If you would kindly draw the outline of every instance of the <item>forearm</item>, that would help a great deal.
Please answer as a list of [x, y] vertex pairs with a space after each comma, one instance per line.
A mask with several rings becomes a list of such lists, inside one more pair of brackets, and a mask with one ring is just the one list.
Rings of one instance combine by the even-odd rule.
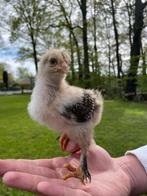
[[131, 188], [131, 194], [132, 196], [139, 195], [143, 193], [147, 193], [147, 174], [143, 166], [140, 161], [139, 161], [135, 155], [129, 154], [120, 158], [118, 158], [118, 160], [122, 169], [123, 169], [125, 173], [129, 176]]

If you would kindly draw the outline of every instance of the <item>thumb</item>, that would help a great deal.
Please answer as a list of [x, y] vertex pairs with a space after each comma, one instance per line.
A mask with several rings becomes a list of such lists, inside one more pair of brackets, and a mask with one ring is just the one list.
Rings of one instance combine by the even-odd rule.
[[96, 169], [97, 170], [103, 170], [101, 171], [108, 170], [110, 168], [112, 168], [113, 162], [113, 160], [109, 153], [103, 148], [97, 145], [96, 144], [94, 140], [91, 143], [91, 144], [88, 151], [88, 158], [89, 166]]

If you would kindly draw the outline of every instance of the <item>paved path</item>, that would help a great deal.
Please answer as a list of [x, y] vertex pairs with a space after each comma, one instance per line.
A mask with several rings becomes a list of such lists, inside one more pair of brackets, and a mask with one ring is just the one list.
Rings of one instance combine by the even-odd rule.
[[[23, 91], [19, 90], [17, 91], [0, 91], [0, 95], [17, 95], [22, 94], [22, 92]], [[28, 94], [29, 94], [33, 91], [31, 90], [24, 90], [24, 92], [23, 93]]]

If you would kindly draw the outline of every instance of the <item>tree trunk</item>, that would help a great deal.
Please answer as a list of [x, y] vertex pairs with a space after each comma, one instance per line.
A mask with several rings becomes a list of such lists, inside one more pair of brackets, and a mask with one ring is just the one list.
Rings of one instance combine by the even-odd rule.
[[82, 14], [82, 18], [83, 26], [82, 31], [83, 35], [82, 39], [83, 37], [83, 41], [84, 57], [84, 79], [88, 79], [90, 78], [89, 63], [89, 56], [88, 47], [87, 32], [87, 0], [81, 0], [81, 6], [80, 6]]
[[[110, 34], [110, 30], [107, 19], [109, 18], [107, 17], [105, 21], [106, 29], [106, 35], [107, 41], [108, 55], [107, 54], [108, 60], [108, 72], [109, 82], [111, 79], [111, 67], [113, 69], [111, 56], [112, 54], [111, 55], [112, 51], [110, 40], [110, 36], [111, 38]], [[116, 76], [115, 72], [114, 75], [115, 76]], [[115, 66], [114, 69], [115, 71]]]
[[33, 54], [35, 66], [36, 74], [38, 71], [38, 63], [37, 56], [36, 43], [32, 43], [33, 45]]
[[98, 60], [98, 56], [97, 43], [97, 36], [96, 31], [97, 33], [96, 19], [96, 1], [94, 0], [94, 9], [93, 22], [94, 34], [93, 32], [94, 42], [94, 66], [95, 70], [94, 70], [97, 74], [99, 78], [100, 76], [100, 68]]
[[124, 1], [126, 5], [128, 17], [129, 29], [129, 36], [128, 34], [129, 38], [130, 48], [132, 47], [132, 21], [131, 17], [132, 13], [132, 8], [129, 0], [129, 3], [128, 0], [124, 0]]
[[71, 60], [71, 65], [72, 77], [72, 81], [76, 80], [75, 79], [75, 75], [74, 64], [74, 55], [73, 44], [73, 40], [71, 30], [69, 33], [70, 46]]
[[120, 64], [120, 60], [119, 47], [120, 43], [119, 45], [119, 36], [117, 27], [116, 23], [117, 24], [115, 15], [114, 0], [111, 0], [111, 5], [112, 13], [113, 23], [114, 31], [116, 46], [116, 53], [117, 67], [117, 77], [120, 78], [121, 78], [121, 73], [122, 73]]
[[59, 0], [58, 1], [58, 2], [61, 8], [62, 13], [63, 11], [63, 15], [64, 17], [66, 22], [66, 26], [69, 30], [71, 34], [73, 37], [74, 43], [75, 41], [77, 56], [78, 63], [78, 67], [79, 73], [78, 74], [79, 80], [83, 79], [83, 67], [81, 63], [81, 55], [79, 46], [78, 41], [74, 32], [74, 28], [73, 27], [70, 19], [67, 15], [67, 13], [61, 1]]
[[146, 57], [146, 53], [143, 49], [142, 42], [141, 44], [141, 49], [142, 63], [142, 75], [146, 75], [147, 74], [146, 70], [147, 71]]
[[130, 64], [130, 66], [127, 77], [126, 89], [126, 93], [128, 100], [133, 100], [136, 95], [137, 85], [137, 74], [140, 57], [141, 45], [141, 35], [144, 23], [143, 20], [144, 19], [143, 12], [145, 7], [141, 0], [136, 0], [135, 5], [135, 19], [133, 27], [133, 41], [131, 49]]
[[72, 32], [73, 37], [76, 47], [77, 55], [78, 65], [79, 75], [78, 73], [79, 80], [82, 80], [83, 78], [83, 66], [81, 62], [81, 55], [79, 46], [78, 41], [73, 31]]
[[33, 59], [34, 59], [36, 74], [38, 71], [38, 66], [37, 53], [36, 46], [36, 42], [34, 38], [33, 31], [33, 29], [31, 29], [30, 35], [33, 49]]

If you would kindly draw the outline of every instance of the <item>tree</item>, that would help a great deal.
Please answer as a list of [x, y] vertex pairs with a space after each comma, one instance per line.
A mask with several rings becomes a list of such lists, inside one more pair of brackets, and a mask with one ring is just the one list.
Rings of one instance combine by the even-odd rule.
[[135, 0], [135, 15], [133, 29], [133, 40], [131, 50], [130, 63], [130, 67], [128, 71], [127, 78], [126, 89], [127, 97], [129, 100], [133, 100], [136, 95], [137, 85], [137, 74], [140, 57], [141, 47], [141, 36], [144, 25], [144, 10], [147, 5], [147, 2], [144, 3], [143, 4], [141, 0]]
[[3, 73], [4, 69], [3, 68], [3, 64], [0, 63], [0, 82], [3, 81]]
[[26, 67], [18, 67], [17, 70], [17, 78], [20, 79], [25, 79], [31, 76], [32, 76], [32, 75]]
[[89, 46], [89, 51], [91, 51], [90, 53], [92, 57], [93, 58], [89, 59], [89, 63], [91, 61], [92, 66], [92, 70], [96, 75], [97, 73], [97, 77], [100, 78], [100, 66], [98, 56], [98, 46], [97, 48], [98, 40], [98, 23], [99, 5], [97, 1], [95, 0], [91, 0], [88, 5], [89, 9], [91, 9], [91, 21], [88, 22], [88, 35], [91, 30], [91, 35], [93, 38], [91, 46]]
[[6, 88], [7, 90], [9, 86], [9, 84], [13, 83], [14, 80], [12, 72], [10, 70], [10, 65], [2, 62], [0, 64], [0, 81], [2, 81]]
[[82, 14], [82, 31], [83, 35], [82, 36], [83, 42], [84, 58], [84, 79], [88, 79], [90, 78], [89, 63], [89, 52], [88, 45], [87, 30], [88, 32], [87, 25], [87, 0], [77, 0]]
[[34, 78], [31, 72], [29, 72], [29, 70], [25, 67], [18, 67], [17, 70], [17, 80], [21, 88], [22, 94], [24, 93], [24, 89], [26, 88], [29, 89], [27, 88], [31, 89], [30, 88], [32, 89], [34, 84]]
[[127, 12], [128, 18], [128, 24], [129, 32], [128, 33], [129, 39], [130, 49], [132, 46], [132, 33], [133, 35], [132, 30], [132, 22], [133, 18], [132, 20], [133, 12], [133, 7], [134, 7], [131, 2], [131, 0], [127, 1], [129, 0], [123, 0], [125, 4]]
[[3, 73], [3, 82], [5, 85], [6, 89], [8, 89], [8, 72], [4, 70]]
[[47, 9], [47, 5], [44, 1], [34, 0], [18, 0], [11, 3], [16, 13], [16, 15], [12, 17], [12, 23], [11, 27], [12, 33], [12, 39], [15, 40], [19, 38], [22, 39], [22, 38], [30, 44], [32, 48], [32, 54], [34, 61], [36, 71], [37, 73], [38, 67], [38, 51], [40, 35], [42, 31], [47, 31], [49, 27], [49, 17], [48, 19], [49, 14]]
[[[63, 0], [48, 1], [40, 0], [11, 0], [10, 3], [14, 9], [12, 20], [12, 36], [13, 40], [23, 41], [23, 45], [19, 53], [21, 57], [29, 58], [33, 56], [37, 71], [37, 59], [38, 53], [41, 54], [46, 48], [53, 47], [59, 47], [67, 49], [71, 57], [71, 74], [69, 78], [73, 83], [87, 87], [94, 87], [103, 86], [110, 91], [115, 89], [120, 95], [124, 85], [127, 94], [131, 94], [137, 87], [133, 87], [134, 83], [132, 79], [135, 78], [135, 85], [142, 74], [145, 75], [147, 70], [146, 65], [146, 35], [147, 31], [144, 27], [146, 20], [144, 20], [143, 26], [140, 17], [142, 13], [144, 19], [146, 15], [145, 8], [147, 3], [142, 3], [143, 0], [109, 0], [111, 1], [103, 0], [89, 0], [71, 0], [67, 1]], [[141, 48], [137, 36], [144, 29], [143, 33], [140, 39], [142, 43]], [[140, 53], [136, 53], [134, 49], [136, 46], [140, 48]], [[135, 16], [139, 11], [140, 8], [140, 15]], [[132, 60], [138, 58], [142, 61]], [[136, 3], [141, 1], [141, 6]], [[139, 24], [143, 29], [138, 28]], [[123, 78], [128, 78], [124, 82]]]
[[[61, 13], [63, 14], [64, 22], [58, 25], [62, 25], [66, 27], [69, 32], [69, 36], [70, 46], [71, 54], [72, 72], [73, 76], [74, 74], [74, 67], [73, 63], [74, 59], [73, 52], [73, 43], [74, 43], [76, 47], [77, 58], [78, 66], [78, 79], [81, 80], [83, 79], [83, 67], [81, 61], [81, 53], [79, 44], [78, 37], [76, 33], [76, 30], [80, 28], [80, 29], [82, 28], [78, 25], [74, 25], [72, 21], [72, 10], [73, 12], [72, 7], [73, 9], [72, 5], [73, 5], [71, 1], [69, 3], [71, 7], [71, 9], [70, 13], [67, 12], [65, 7], [62, 1], [61, 0], [57, 0], [58, 3], [60, 7]], [[73, 42], [72, 41], [73, 39]]]
[[147, 75], [147, 68], [146, 55], [146, 51], [147, 50], [143, 49], [143, 45], [141, 41], [141, 50], [142, 64], [142, 75], [145, 76]]
[[117, 77], [120, 78], [121, 78], [122, 71], [121, 67], [121, 63], [119, 62], [121, 62], [120, 55], [121, 57], [119, 49], [120, 44], [119, 41], [119, 37], [117, 25], [116, 16], [116, 10], [114, 6], [114, 0], [111, 0], [111, 7], [113, 22], [114, 31], [116, 46], [116, 53], [117, 67]]

